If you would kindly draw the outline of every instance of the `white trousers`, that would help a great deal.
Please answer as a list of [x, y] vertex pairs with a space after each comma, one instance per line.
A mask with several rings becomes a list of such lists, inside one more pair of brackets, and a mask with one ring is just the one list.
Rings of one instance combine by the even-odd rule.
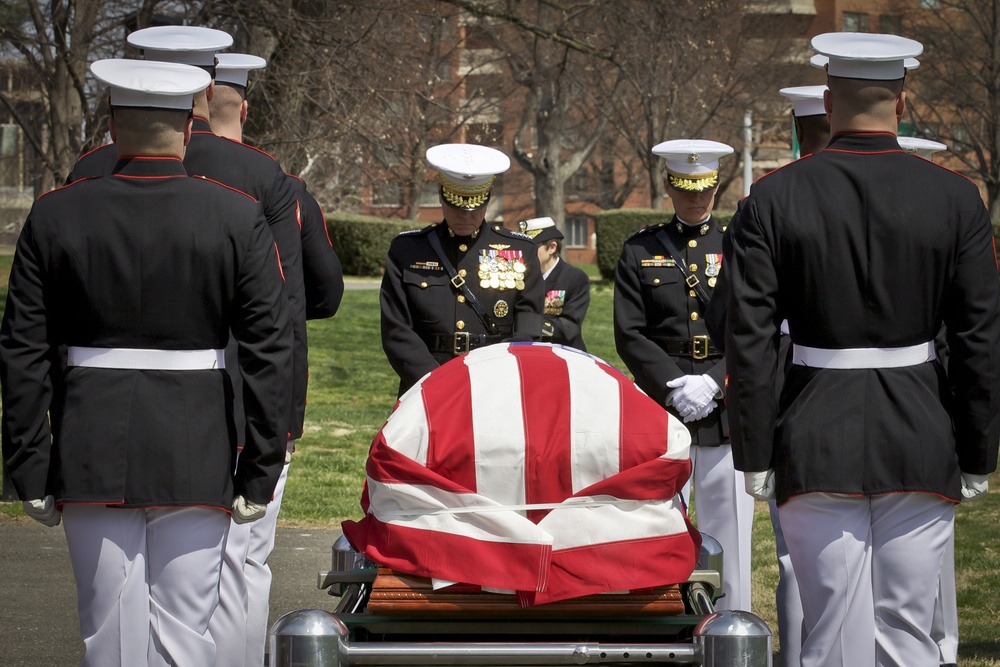
[[800, 653], [802, 638], [802, 607], [799, 595], [798, 585], [782, 529], [776, 503], [772, 500], [768, 503], [770, 516], [775, 536], [775, 544], [779, 575], [775, 596], [780, 644], [780, 667], [798, 667], [800, 663]]
[[681, 492], [687, 504], [693, 489], [696, 522], [699, 530], [715, 538], [724, 549], [723, 596], [716, 604], [717, 610], [740, 610], [751, 611], [751, 539], [754, 508], [754, 498], [745, 492], [744, 475], [734, 469], [731, 445], [724, 445], [716, 447], [691, 447], [692, 476]]
[[957, 595], [955, 579], [954, 548], [954, 533], [952, 533], [947, 545], [942, 565], [938, 590], [938, 597], [931, 630], [931, 635], [938, 646], [940, 664], [957, 664], [958, 647], [959, 641], [957, 599]]
[[269, 596], [272, 574], [267, 561], [273, 549], [277, 520], [290, 463], [283, 467], [273, 497], [263, 518], [248, 524], [232, 524], [226, 544], [220, 584], [220, 601], [209, 626], [218, 648], [215, 667], [263, 667], [267, 639], [269, 612]]
[[207, 626], [218, 601], [218, 589], [224, 541], [231, 519], [223, 510], [199, 507], [139, 509], [113, 509], [102, 505], [68, 504], [63, 507], [63, 523], [78, 592], [78, 610], [85, 653], [81, 667], [106, 667], [110, 665], [147, 665], [151, 667], [202, 667], [215, 663], [216, 647]]
[[811, 493], [794, 497], [779, 508], [780, 520], [798, 582], [804, 620], [801, 667], [865, 666], [892, 667], [932, 667], [938, 664], [938, 647], [930, 636], [940, 569], [949, 536], [953, 533], [954, 504], [928, 493], [901, 493], [872, 496], [852, 496], [824, 493]]

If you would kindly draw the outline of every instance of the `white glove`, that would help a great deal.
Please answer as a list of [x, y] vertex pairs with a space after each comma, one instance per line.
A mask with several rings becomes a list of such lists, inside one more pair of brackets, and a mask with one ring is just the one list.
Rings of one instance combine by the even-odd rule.
[[962, 485], [961, 492], [964, 500], [972, 500], [987, 493], [989, 475], [979, 475], [962, 472], [960, 472]]
[[[718, 404], [713, 405], [706, 413], [705, 410], [710, 404], [714, 403], [713, 399], [719, 392], [719, 385], [709, 375], [686, 375], [667, 382], [666, 386], [675, 390], [668, 395], [667, 401], [672, 403], [684, 421], [689, 421], [688, 417], [701, 418], [708, 415]], [[695, 417], [701, 413], [702, 417]]]
[[232, 519], [235, 524], [243, 524], [250, 523], [259, 519], [265, 515], [267, 509], [267, 505], [249, 501], [240, 494], [234, 500], [233, 504]]
[[769, 469], [762, 472], [744, 472], [745, 484], [746, 492], [758, 500], [767, 501], [775, 499], [774, 469]]
[[712, 411], [718, 407], [717, 401], [711, 401], [701, 409], [692, 412], [687, 415], [682, 417], [682, 421], [686, 423], [703, 419], [709, 415]]
[[48, 527], [54, 527], [60, 524], [61, 518], [61, 514], [56, 508], [53, 495], [48, 495], [41, 499], [23, 501], [22, 505], [25, 513], [31, 518]]

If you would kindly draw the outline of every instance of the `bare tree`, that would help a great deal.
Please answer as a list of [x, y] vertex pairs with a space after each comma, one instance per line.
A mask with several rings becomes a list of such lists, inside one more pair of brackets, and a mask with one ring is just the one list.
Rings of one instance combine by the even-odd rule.
[[920, 67], [910, 73], [908, 115], [920, 135], [946, 143], [963, 170], [983, 184], [991, 217], [995, 220], [1000, 218], [1000, 2], [996, 0], [938, 0], [927, 7], [906, 12], [906, 35], [925, 44]]

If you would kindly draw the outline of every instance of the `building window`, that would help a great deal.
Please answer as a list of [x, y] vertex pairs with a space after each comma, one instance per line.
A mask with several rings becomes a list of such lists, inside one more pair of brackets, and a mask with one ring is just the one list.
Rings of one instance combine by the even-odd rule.
[[581, 217], [572, 217], [565, 220], [565, 236], [564, 245], [568, 248], [588, 248], [588, 222], [587, 218]]
[[867, 13], [849, 12], [843, 12], [842, 19], [842, 23], [843, 31], [848, 32], [869, 32], [869, 16]]
[[902, 16], [894, 14], [893, 15], [885, 14], [879, 16], [879, 31], [885, 34], [902, 35]]

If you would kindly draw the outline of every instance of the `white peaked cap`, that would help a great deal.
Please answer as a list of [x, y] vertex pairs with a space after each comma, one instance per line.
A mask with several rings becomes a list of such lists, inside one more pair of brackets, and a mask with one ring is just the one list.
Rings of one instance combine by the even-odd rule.
[[119, 59], [108, 59], [94, 62], [89, 67], [96, 80], [111, 86], [111, 105], [118, 107], [140, 107], [191, 110], [193, 106], [193, 94], [207, 88], [211, 82], [211, 76], [202, 68], [176, 63]]
[[943, 150], [947, 150], [947, 146], [943, 143], [923, 138], [900, 136], [897, 139], [900, 146], [907, 152], [929, 159], [934, 152]]
[[439, 181], [445, 201], [454, 207], [465, 210], [475, 210], [487, 203], [492, 185], [497, 175], [508, 170], [511, 164], [509, 157], [497, 149], [473, 144], [443, 144], [427, 149], [426, 154], [427, 161], [439, 171]]
[[824, 93], [828, 89], [826, 85], [811, 85], [785, 88], [780, 90], [779, 94], [791, 100], [793, 107], [793, 115], [797, 117], [817, 115], [825, 115], [824, 101]]
[[904, 60], [920, 55], [923, 50], [922, 44], [914, 40], [894, 35], [869, 33], [837, 32], [818, 35], [812, 38], [811, 45], [815, 51], [828, 57], [827, 72], [829, 76], [874, 80], [894, 80], [903, 78], [906, 70]]
[[128, 44], [142, 50], [144, 59], [149, 60], [172, 62], [206, 67], [215, 65], [218, 52], [230, 47], [233, 43], [232, 35], [220, 30], [195, 26], [154, 26], [130, 33], [127, 38]]
[[[819, 69], [825, 69], [829, 61], [829, 57], [821, 54], [816, 54], [810, 57], [810, 65]], [[920, 61], [916, 58], [910, 57], [903, 60], [905, 70], [908, 71], [916, 69], [920, 67]]]
[[254, 55], [237, 53], [218, 53], [217, 58], [215, 82], [220, 83], [226, 83], [243, 87], [247, 87], [250, 71], [266, 67], [267, 61], [263, 58]]
[[716, 141], [697, 139], [677, 139], [663, 142], [652, 147], [652, 153], [661, 157], [664, 161], [663, 167], [668, 181], [672, 186], [680, 190], [699, 192], [710, 189], [718, 183], [719, 159], [734, 152], [733, 147]]

